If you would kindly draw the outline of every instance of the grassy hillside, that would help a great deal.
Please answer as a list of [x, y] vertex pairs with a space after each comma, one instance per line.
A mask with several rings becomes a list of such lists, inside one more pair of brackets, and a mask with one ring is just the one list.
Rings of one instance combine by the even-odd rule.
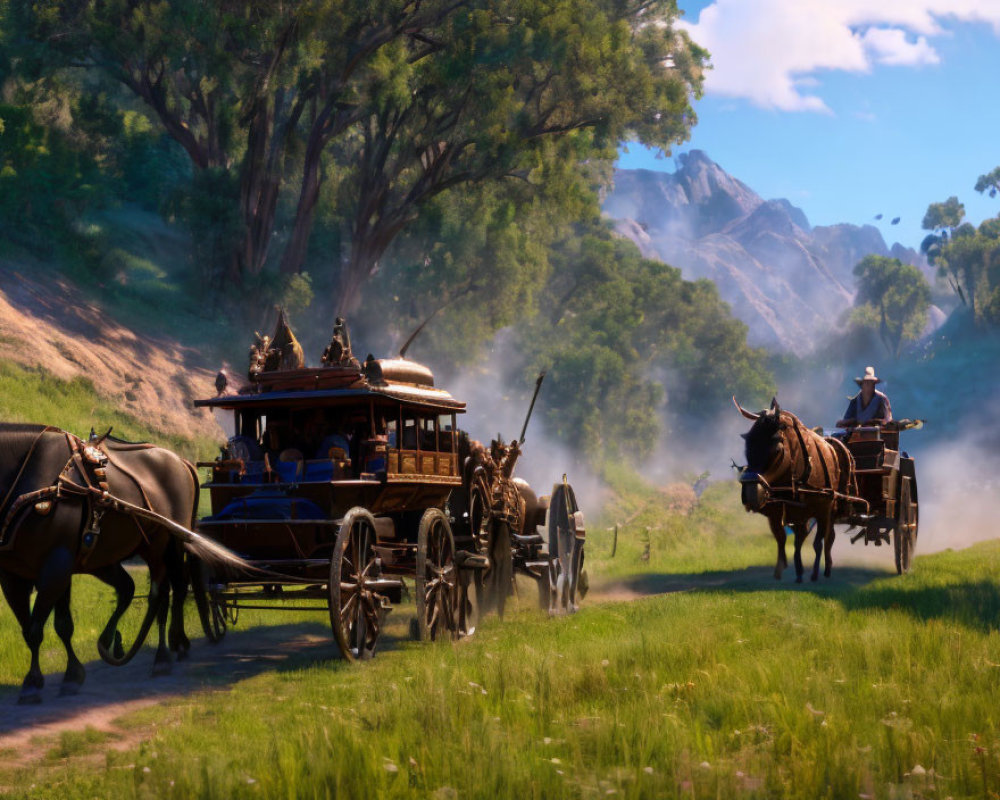
[[[12, 796], [30, 796], [41, 785], [51, 797], [599, 797], [989, 797], [1000, 788], [1000, 729], [996, 712], [1000, 691], [999, 587], [1000, 543], [919, 558], [914, 573], [901, 579], [876, 569], [840, 567], [830, 581], [801, 585], [771, 580], [772, 546], [761, 526], [725, 529], [734, 512], [733, 485], [726, 485], [685, 516], [648, 509], [650, 523], [675, 526], [653, 536], [649, 561], [640, 561], [645, 533], [623, 535], [612, 566], [605, 530], [591, 540], [591, 576], [607, 575], [640, 591], [652, 581], [675, 591], [630, 602], [589, 602], [576, 616], [551, 619], [525, 608], [501, 623], [492, 619], [469, 640], [458, 643], [415, 644], [404, 639], [406, 607], [394, 612], [393, 636], [372, 663], [353, 666], [307, 653], [255, 669], [249, 677], [200, 674], [205, 686], [195, 697], [178, 697], [126, 717], [123, 728], [142, 731], [143, 744], [120, 751], [96, 730], [36, 743], [50, 752], [42, 766], [0, 773]], [[271, 625], [327, 637], [324, 623], [292, 615], [244, 613], [234, 636], [261, 637]], [[10, 614], [0, 615], [0, 681], [13, 688], [24, 669]], [[95, 589], [83, 580], [76, 602], [81, 640], [91, 637], [106, 613], [94, 612]], [[62, 667], [58, 649], [48, 642], [47, 665]]]
[[115, 435], [133, 441], [150, 441], [169, 448], [191, 460], [214, 457], [217, 447], [215, 442], [201, 437], [191, 438], [155, 431], [116, 407], [107, 399], [101, 396], [90, 381], [84, 378], [78, 378], [68, 381], [60, 380], [44, 370], [27, 368], [13, 363], [0, 361], [0, 419], [7, 422], [34, 422], [57, 426], [86, 438], [91, 426], [102, 433], [112, 426]]

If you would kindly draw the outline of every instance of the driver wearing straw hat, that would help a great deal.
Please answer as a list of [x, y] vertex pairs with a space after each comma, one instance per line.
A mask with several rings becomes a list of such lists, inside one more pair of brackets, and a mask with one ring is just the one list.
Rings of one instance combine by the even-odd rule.
[[881, 425], [892, 421], [892, 416], [889, 398], [883, 393], [875, 389], [876, 384], [880, 383], [881, 379], [876, 377], [874, 367], [867, 366], [863, 377], [855, 378], [856, 383], [861, 387], [861, 391], [851, 399], [844, 417], [836, 423], [838, 427], [850, 427], [867, 424], [877, 424]]

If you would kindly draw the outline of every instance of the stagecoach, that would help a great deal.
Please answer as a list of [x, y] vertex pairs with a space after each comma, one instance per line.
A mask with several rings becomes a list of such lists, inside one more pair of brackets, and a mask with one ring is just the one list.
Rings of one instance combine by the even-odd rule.
[[834, 524], [847, 524], [858, 531], [849, 531], [852, 544], [860, 541], [877, 546], [892, 544], [897, 572], [903, 574], [909, 571], [917, 540], [919, 514], [918, 493], [914, 459], [899, 448], [899, 432], [920, 428], [923, 421], [906, 419], [879, 425], [854, 427], [838, 435], [853, 456], [855, 489], [839, 506], [840, 512], [834, 516]]
[[430, 369], [407, 358], [355, 360], [344, 323], [340, 320], [320, 367], [304, 367], [299, 345], [282, 317], [274, 338], [257, 337], [247, 383], [220, 373], [217, 396], [194, 403], [221, 413], [230, 427], [228, 440], [217, 460], [198, 464], [210, 470], [211, 514], [199, 520], [198, 530], [246, 559], [254, 571], [236, 576], [218, 573], [207, 578], [212, 612], [211, 638], [221, 638], [241, 608], [328, 609], [334, 637], [343, 656], [349, 660], [371, 658], [376, 648], [387, 611], [413, 588], [416, 604], [414, 632], [424, 639], [471, 634], [480, 611], [502, 605], [517, 571], [537, 581], [541, 602], [552, 611], [575, 608], [586, 532], [572, 488], [563, 480], [548, 498], [536, 498], [529, 486], [512, 475], [525, 436], [508, 444], [497, 438], [488, 450], [474, 442], [457, 424], [467, 405], [436, 385]]

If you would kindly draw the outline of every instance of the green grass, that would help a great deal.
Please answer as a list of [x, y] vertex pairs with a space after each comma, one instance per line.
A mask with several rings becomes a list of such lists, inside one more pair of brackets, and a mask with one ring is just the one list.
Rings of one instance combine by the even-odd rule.
[[[644, 543], [630, 532], [620, 536], [617, 555], [610, 560], [608, 531], [595, 530], [589, 543], [592, 576], [612, 583], [683, 579], [677, 590], [631, 602], [589, 603], [575, 616], [550, 619], [525, 607], [504, 621], [490, 620], [471, 639], [458, 643], [410, 643], [404, 636], [407, 608], [395, 610], [393, 636], [373, 662], [357, 666], [304, 654], [245, 678], [211, 679], [203, 692], [146, 709], [121, 721], [149, 738], [136, 749], [106, 752], [103, 763], [72, 757], [0, 776], [14, 796], [30, 796], [29, 785], [44, 780], [58, 797], [664, 797], [993, 797], [1000, 788], [1000, 585], [1000, 543], [917, 558], [915, 572], [903, 578], [864, 568], [835, 568], [834, 578], [815, 585], [772, 581], [773, 547], [759, 517], [743, 522], [730, 484], [711, 489], [701, 507], [666, 528], [667, 515], [652, 508], [650, 559], [638, 560]], [[0, 615], [0, 681], [14, 686], [26, 665], [9, 613]], [[97, 589], [83, 581], [74, 598], [80, 641], [90, 641], [109, 610], [93, 600]], [[300, 624], [303, 631], [325, 634], [325, 625], [286, 613], [243, 615], [233, 636], [260, 637], [262, 625]], [[62, 668], [61, 657], [50, 633], [45, 656], [50, 669]]]
[[57, 426], [86, 438], [92, 426], [101, 433], [113, 426], [114, 435], [133, 441], [148, 441], [167, 447], [192, 460], [202, 459], [214, 455], [217, 449], [217, 443], [203, 437], [193, 439], [155, 431], [114, 406], [112, 402], [98, 394], [90, 380], [80, 377], [67, 381], [59, 379], [43, 369], [26, 367], [7, 362], [0, 362], [0, 420], [7, 422], [34, 422]]

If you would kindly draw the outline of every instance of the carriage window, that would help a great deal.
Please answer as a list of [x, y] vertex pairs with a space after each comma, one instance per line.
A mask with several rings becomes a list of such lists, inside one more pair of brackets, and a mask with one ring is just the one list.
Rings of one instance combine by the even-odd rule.
[[386, 434], [389, 447], [395, 448], [397, 445], [398, 424], [396, 419], [391, 419], [386, 422], [385, 427], [385, 434]]
[[402, 435], [401, 439], [402, 443], [402, 449], [411, 450], [417, 450], [417, 445], [418, 433], [417, 420], [411, 417], [408, 418], [404, 417]]
[[437, 450], [437, 439], [435, 429], [435, 420], [432, 418], [421, 418], [420, 423], [421, 432], [420, 439], [421, 450], [433, 451]]
[[453, 449], [453, 443], [455, 440], [455, 436], [452, 424], [453, 420], [452, 415], [440, 415], [438, 419], [439, 429], [439, 436], [440, 450], [443, 452], [451, 452]]

